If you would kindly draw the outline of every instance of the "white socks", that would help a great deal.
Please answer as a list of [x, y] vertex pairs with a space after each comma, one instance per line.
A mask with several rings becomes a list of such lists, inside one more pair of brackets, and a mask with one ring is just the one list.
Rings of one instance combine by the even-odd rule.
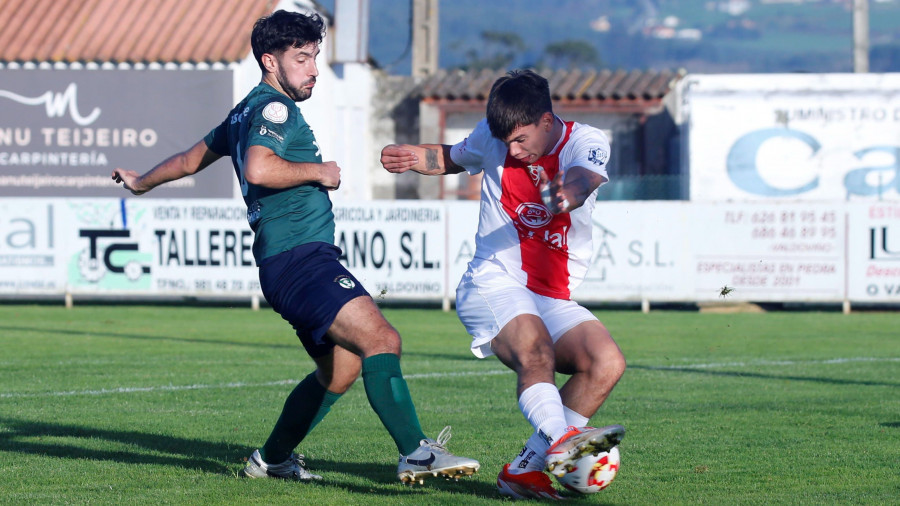
[[590, 419], [564, 406], [565, 417], [567, 426], [582, 427], [587, 426]]
[[511, 473], [519, 473], [543, 469], [546, 451], [549, 447], [544, 435], [555, 441], [565, 433], [568, 426], [566, 415], [568, 410], [563, 406], [557, 387], [549, 383], [537, 383], [523, 391], [519, 398], [519, 408], [535, 429], [533, 433], [520, 453], [512, 462], [509, 469]]
[[519, 398], [519, 407], [526, 418], [537, 431], [541, 432], [554, 441], [566, 433], [566, 423], [564, 409], [558, 389], [553, 383], [536, 383], [523, 391]]
[[[510, 464], [509, 472], [515, 474], [533, 471], [543, 471], [545, 464], [545, 452], [550, 446], [537, 430], [531, 436], [519, 454]], [[583, 427], [587, 425], [589, 419], [563, 405], [565, 426]], [[539, 385], [551, 386], [545, 383], [532, 386], [524, 392], [520, 398], [520, 407], [534, 426], [535, 422], [525, 411], [526, 402], [523, 402], [526, 393], [530, 393], [533, 388]], [[558, 390], [554, 388], [558, 398]], [[554, 440], [562, 435], [561, 432]]]

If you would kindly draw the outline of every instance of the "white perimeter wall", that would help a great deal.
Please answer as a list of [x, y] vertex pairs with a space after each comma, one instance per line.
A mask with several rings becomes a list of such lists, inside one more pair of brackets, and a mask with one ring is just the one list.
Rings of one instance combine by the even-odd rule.
[[[581, 302], [651, 301], [716, 302], [724, 285], [733, 288], [729, 301], [861, 302], [900, 303], [900, 202], [799, 203], [598, 202], [594, 216], [594, 253], [586, 281], [574, 295]], [[73, 199], [7, 199], [0, 200], [0, 295], [88, 295], [260, 297], [258, 278], [251, 251], [252, 235], [246, 225], [244, 205], [235, 200]], [[478, 202], [411, 201], [336, 203], [337, 243], [345, 252], [344, 262], [376, 297], [387, 300], [452, 301], [456, 285], [474, 251], [473, 239], [478, 215]]]

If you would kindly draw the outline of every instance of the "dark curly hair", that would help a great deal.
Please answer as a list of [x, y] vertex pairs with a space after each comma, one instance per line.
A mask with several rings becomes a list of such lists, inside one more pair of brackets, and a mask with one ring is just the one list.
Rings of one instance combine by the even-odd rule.
[[282, 10], [278, 10], [271, 14], [257, 20], [251, 34], [251, 44], [254, 55], [261, 69], [265, 71], [261, 59], [263, 54], [275, 54], [286, 50], [291, 47], [298, 48], [310, 43], [321, 43], [325, 35], [325, 23], [319, 15], [314, 13], [310, 15]]
[[495, 81], [489, 95], [486, 113], [487, 120], [492, 136], [501, 140], [507, 139], [516, 128], [537, 123], [545, 112], [553, 112], [548, 80], [531, 70], [513, 70]]

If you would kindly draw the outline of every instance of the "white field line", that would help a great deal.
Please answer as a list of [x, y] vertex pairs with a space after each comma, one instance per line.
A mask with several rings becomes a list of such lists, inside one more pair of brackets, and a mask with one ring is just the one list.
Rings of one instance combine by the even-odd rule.
[[[106, 389], [79, 390], [46, 392], [20, 393], [0, 393], [0, 399], [17, 398], [59, 397], [84, 395], [89, 396], [136, 393], [215, 389], [242, 388], [254, 388], [297, 384], [300, 380], [292, 379], [253, 383], [243, 382], [236, 382], [215, 384], [165, 385], [145, 387], [122, 387]], [[687, 363], [680, 365], [652, 366], [641, 366], [641, 369], [662, 370], [698, 369], [728, 367], [783, 366], [796, 365], [839, 364], [859, 362], [900, 362], [900, 358], [853, 357], [818, 360], [799, 361], [795, 360], [706, 363]], [[493, 369], [482, 371], [431, 373], [403, 375], [407, 380], [438, 378], [488, 376], [506, 374], [511, 374], [510, 370], [505, 369], [499, 370]]]
[[821, 360], [804, 360], [800, 361], [794, 360], [772, 361], [730, 362], [691, 364], [656, 366], [642, 366], [643, 369], [663, 370], [696, 369], [728, 367], [780, 366], [798, 365], [839, 364], [861, 362], [900, 362], [900, 358], [850, 357], [852, 358], [840, 358]]

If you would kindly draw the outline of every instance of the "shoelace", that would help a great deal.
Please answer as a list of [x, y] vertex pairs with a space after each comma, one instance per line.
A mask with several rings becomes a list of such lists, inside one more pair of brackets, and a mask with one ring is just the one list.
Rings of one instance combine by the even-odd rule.
[[445, 445], [451, 438], [451, 426], [446, 426], [438, 435], [434, 442], [430, 443], [429, 442], [429, 446], [436, 447], [446, 451]]
[[298, 465], [303, 469], [305, 470], [306, 468], [305, 462], [303, 459], [306, 457], [302, 454], [297, 454], [295, 453], [291, 455], [290, 460]]

